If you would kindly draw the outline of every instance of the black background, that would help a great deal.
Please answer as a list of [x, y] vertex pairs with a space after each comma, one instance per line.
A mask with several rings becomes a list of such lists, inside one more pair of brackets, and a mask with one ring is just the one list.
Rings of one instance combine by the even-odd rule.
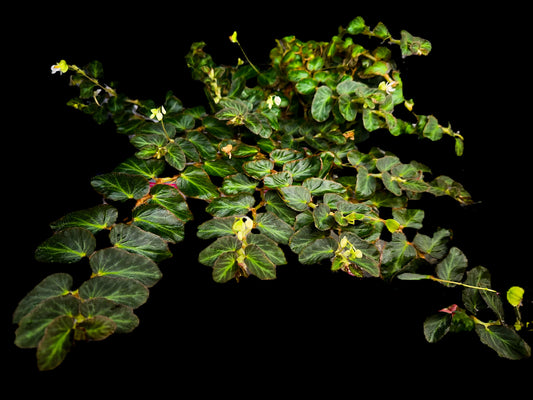
[[212, 3], [126, 3], [117, 7], [94, 3], [81, 6], [59, 3], [13, 12], [16, 29], [3, 32], [9, 57], [4, 62], [2, 76], [10, 91], [3, 101], [4, 120], [2, 208], [6, 236], [2, 242], [5, 298], [2, 316], [5, 323], [8, 376], [25, 377], [37, 388], [67, 388], [87, 393], [109, 381], [117, 388], [175, 389], [176, 393], [257, 393], [299, 393], [310, 389], [347, 387], [353, 394], [368, 386], [380, 392], [392, 388], [398, 393], [429, 388], [455, 391], [457, 384], [474, 380], [474, 387], [524, 388], [526, 383], [517, 376], [531, 370], [531, 361], [512, 362], [498, 358], [492, 350], [481, 344], [474, 333], [448, 336], [438, 344], [427, 344], [421, 326], [427, 316], [459, 300], [458, 291], [446, 290], [431, 282], [384, 282], [377, 280], [357, 280], [345, 274], [330, 273], [327, 266], [303, 266], [288, 252], [289, 264], [278, 267], [278, 280], [266, 282], [252, 279], [220, 285], [211, 282], [211, 269], [196, 262], [198, 252], [208, 244], [195, 238], [196, 227], [205, 217], [199, 208], [195, 221], [188, 223], [186, 240], [172, 248], [175, 257], [160, 264], [164, 277], [151, 291], [149, 301], [136, 311], [142, 323], [133, 333], [112, 337], [100, 343], [78, 343], [58, 369], [44, 373], [37, 372], [34, 350], [20, 350], [13, 345], [15, 326], [9, 321], [18, 301], [48, 274], [61, 271], [73, 274], [81, 282], [90, 275], [88, 265], [43, 265], [33, 260], [34, 249], [51, 234], [48, 224], [68, 212], [94, 206], [101, 200], [90, 186], [90, 177], [110, 171], [133, 152], [126, 136], [117, 135], [111, 122], [98, 126], [92, 119], [64, 104], [76, 94], [65, 76], [50, 75], [50, 66], [62, 59], [80, 66], [96, 58], [104, 64], [105, 81], [118, 81], [118, 89], [129, 96], [162, 103], [167, 90], [171, 90], [189, 107], [205, 104], [201, 85], [191, 79], [184, 58], [192, 42], [204, 40], [216, 63], [234, 64], [241, 53], [227, 38], [235, 30], [250, 59], [261, 68], [277, 38], [293, 34], [303, 40], [328, 40], [358, 14], [372, 27], [381, 20], [397, 38], [401, 29], [430, 40], [434, 48], [428, 57], [410, 57], [400, 62], [405, 97], [414, 99], [417, 114], [434, 114], [443, 125], [448, 122], [466, 138], [465, 156], [455, 157], [452, 139], [437, 142], [377, 133], [366, 146], [378, 145], [397, 154], [405, 162], [415, 159], [430, 166], [436, 175], [445, 174], [463, 183], [479, 204], [464, 208], [449, 199], [428, 197], [420, 204], [426, 211], [424, 232], [430, 234], [439, 226], [454, 230], [453, 244], [464, 250], [471, 266], [484, 265], [492, 271], [493, 286], [503, 291], [514, 284], [525, 287], [529, 309], [533, 290], [529, 252], [529, 153], [531, 93], [527, 10], [510, 2], [495, 7], [435, 2], [359, 6], [353, 1], [310, 5], [306, 2]]

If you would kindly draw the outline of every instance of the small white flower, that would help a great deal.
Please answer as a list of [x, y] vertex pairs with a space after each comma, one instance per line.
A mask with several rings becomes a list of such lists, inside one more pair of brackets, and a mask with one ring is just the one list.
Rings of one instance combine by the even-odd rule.
[[157, 121], [162, 121], [164, 114], [166, 114], [166, 111], [164, 107], [162, 105], [161, 107], [152, 109], [150, 110], [151, 112], [150, 118], [152, 119], [156, 117]]
[[388, 94], [389, 94], [393, 93], [396, 89], [393, 87], [397, 85], [397, 82], [393, 81], [389, 82], [387, 82], [384, 81], [380, 83], [378, 87], [379, 89], [384, 91]]
[[69, 67], [65, 60], [62, 60], [56, 64], [51, 66], [51, 73], [54, 74], [57, 72], [61, 73], [59, 74], [61, 75], [66, 72], [67, 72]]
[[275, 95], [271, 96], [269, 96], [266, 102], [269, 109], [273, 109], [272, 108], [274, 104], [279, 107], [281, 103], [281, 99], [279, 96]]

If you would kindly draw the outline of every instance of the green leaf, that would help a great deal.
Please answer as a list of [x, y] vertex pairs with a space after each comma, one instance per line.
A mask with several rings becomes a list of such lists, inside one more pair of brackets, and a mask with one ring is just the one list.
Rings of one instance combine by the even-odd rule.
[[219, 218], [214, 218], [206, 221], [198, 226], [197, 236], [202, 239], [209, 239], [219, 237], [226, 236], [234, 234], [233, 228], [236, 218], [233, 216], [229, 217]]
[[288, 162], [283, 165], [283, 172], [289, 172], [292, 176], [294, 181], [302, 181], [308, 178], [318, 176], [319, 173], [322, 166], [322, 162], [319, 156], [310, 156], [304, 158]]
[[385, 225], [389, 232], [393, 233], [397, 231], [400, 227], [401, 226], [399, 222], [394, 219], [389, 219], [385, 220]]
[[422, 222], [424, 218], [425, 214], [423, 210], [411, 209], [402, 208], [392, 209], [392, 214], [394, 219], [400, 223], [403, 228], [408, 228], [419, 229], [423, 227]]
[[206, 134], [201, 132], [195, 131], [191, 131], [187, 133], [187, 140], [193, 143], [198, 152], [204, 160], [214, 160], [217, 155], [217, 151], [216, 147], [212, 144]]
[[180, 171], [184, 169], [186, 164], [186, 158], [185, 154], [177, 142], [171, 143], [165, 146], [166, 150], [164, 157], [167, 163], [172, 167]]
[[187, 221], [192, 220], [193, 216], [182, 194], [175, 188], [168, 185], [155, 185], [150, 192], [151, 197], [148, 199], [147, 204], [156, 204], [165, 208], [171, 212], [182, 221]]
[[222, 197], [215, 199], [206, 207], [206, 211], [216, 217], [237, 216], [245, 215], [248, 213], [255, 203], [255, 199], [253, 196], [246, 194], [239, 194], [234, 196]]
[[431, 257], [425, 257], [428, 262], [433, 262], [444, 257], [447, 251], [447, 243], [451, 235], [450, 231], [445, 229], [441, 229], [434, 233], [433, 237], [417, 233], [414, 239], [413, 238], [413, 243], [418, 250]]
[[452, 319], [452, 314], [444, 313], [438, 313], [440, 314], [435, 314], [429, 317], [425, 320], [423, 325], [424, 329], [424, 336], [428, 342], [433, 343], [438, 341], [444, 337], [449, 330], [451, 325]]
[[257, 179], [261, 179], [267, 175], [271, 174], [274, 167], [274, 162], [270, 160], [263, 159], [261, 160], [245, 162], [243, 165], [243, 168], [246, 173], [247, 174]]
[[250, 131], [259, 136], [263, 138], [269, 138], [272, 134], [272, 129], [267, 118], [263, 115], [258, 113], [248, 113], [244, 119], [244, 124]]
[[[497, 315], [500, 320], [503, 320], [504, 316], [503, 302], [497, 293], [477, 289], [467, 288], [463, 288], [463, 301], [467, 309], [474, 314], [487, 306]], [[468, 271], [467, 278], [464, 283], [473, 286], [484, 288], [491, 288], [491, 276], [489, 271], [485, 267], [479, 266]]]
[[227, 252], [220, 255], [216, 260], [213, 265], [213, 269], [212, 276], [214, 281], [220, 283], [224, 283], [236, 277], [240, 270], [240, 268], [236, 260], [236, 253], [232, 252]]
[[262, 233], [268, 237], [279, 243], [288, 244], [290, 238], [294, 232], [291, 226], [273, 213], [268, 211], [264, 213], [257, 213], [256, 218], [257, 229]]
[[242, 193], [251, 195], [255, 192], [258, 182], [254, 180], [250, 180], [247, 176], [241, 173], [236, 174], [227, 176], [223, 180], [221, 189], [224, 193], [229, 195], [238, 194]]
[[136, 226], [132, 225], [118, 224], [110, 231], [110, 241], [115, 247], [146, 256], [157, 262], [161, 261], [172, 256], [172, 253], [169, 251], [167, 243], [159, 236], [143, 230]]
[[507, 291], [506, 296], [508, 302], [514, 307], [518, 307], [522, 305], [522, 301], [524, 293], [525, 292], [523, 288], [518, 286], [513, 286]]
[[319, 82], [315, 79], [311, 78], [305, 78], [298, 81], [295, 86], [296, 90], [300, 93], [304, 95], [310, 95], [314, 93], [317, 87]]
[[338, 247], [338, 244], [336, 240], [329, 237], [325, 238], [317, 239], [302, 249], [299, 255], [299, 259], [300, 263], [305, 264], [317, 264], [322, 260], [332, 258], [334, 254]]
[[112, 320], [115, 324], [116, 328], [115, 332], [120, 333], [129, 333], [139, 325], [139, 319], [133, 312], [133, 308], [115, 302], [105, 298], [99, 297], [91, 299], [82, 302], [80, 308], [80, 313], [87, 318], [93, 318], [97, 316], [103, 316]]
[[131, 279], [136, 279], [144, 285], [150, 287], [154, 285], [158, 282], [162, 275], [156, 263], [149, 258], [145, 256], [128, 252], [128, 251], [116, 248], [105, 248], [94, 253], [90, 258], [90, 265], [94, 276], [106, 276], [119, 277]]
[[118, 165], [113, 172], [117, 172], [129, 174], [134, 175], [140, 175], [148, 179], [154, 179], [158, 176], [164, 171], [165, 167], [165, 163], [163, 160], [151, 159], [145, 160], [135, 157], [130, 157], [125, 161]]
[[426, 124], [424, 127], [423, 132], [423, 136], [428, 138], [433, 141], [436, 141], [441, 139], [443, 134], [443, 130], [441, 126], [439, 125], [438, 121], [433, 115], [429, 116]]
[[431, 279], [431, 275], [427, 275], [414, 273], [402, 273], [397, 276], [398, 279], [403, 280], [422, 280]]
[[283, 220], [291, 225], [294, 224], [297, 213], [296, 211], [286, 205], [286, 204], [277, 191], [268, 191], [265, 195], [266, 206], [266, 210], [274, 213]]
[[237, 173], [236, 169], [224, 159], [219, 159], [215, 160], [208, 160], [204, 162], [203, 166], [206, 173], [212, 176], [225, 177]]
[[185, 235], [184, 228], [184, 223], [169, 210], [156, 204], [144, 204], [135, 208], [132, 213], [133, 220], [133, 224], [144, 230], [155, 234], [159, 236], [163, 239], [171, 243], [176, 243], [182, 241]]
[[76, 324], [75, 335], [75, 340], [88, 340], [99, 341], [104, 339], [110, 336], [116, 329], [116, 325], [113, 320], [104, 316], [99, 315], [92, 318], [88, 318]]
[[80, 300], [75, 297], [67, 294], [66, 296], [52, 297], [45, 300], [40, 303], [29, 313], [20, 320], [16, 333], [15, 343], [18, 347], [25, 348], [30, 348], [37, 347], [43, 336], [48, 325], [56, 318], [62, 316], [74, 317], [79, 314]]
[[354, 265], [367, 274], [373, 277], [379, 277], [380, 275], [381, 254], [377, 247], [374, 244], [364, 240], [354, 233], [348, 232], [343, 232], [340, 237], [341, 241], [345, 237], [355, 248], [361, 251], [362, 257], [352, 261]]
[[95, 233], [101, 230], [111, 227], [116, 221], [118, 214], [117, 210], [113, 207], [109, 205], [99, 205], [89, 209], [71, 212], [58, 220], [55, 221], [50, 225], [53, 230], [61, 230], [66, 228], [75, 227], [85, 228], [92, 233]]
[[402, 55], [404, 58], [408, 56], [415, 55], [427, 55], [431, 50], [431, 43], [427, 40], [423, 39], [419, 37], [413, 36], [408, 32], [404, 30], [401, 31], [400, 47]]
[[37, 261], [44, 262], [74, 263], [91, 254], [94, 250], [96, 246], [96, 240], [92, 233], [88, 230], [83, 228], [73, 227], [58, 232], [38, 246], [35, 253], [35, 257]]
[[150, 189], [148, 180], [141, 176], [128, 174], [119, 172], [112, 172], [94, 177], [91, 182], [91, 184], [95, 190], [109, 200], [124, 201], [131, 199], [140, 199], [148, 193]]
[[317, 229], [325, 231], [330, 229], [335, 223], [335, 219], [330, 213], [331, 211], [328, 205], [323, 203], [319, 203], [313, 210], [313, 215], [314, 223]]
[[276, 268], [275, 264], [271, 261], [261, 249], [260, 247], [254, 244], [248, 244], [245, 249], [245, 255], [244, 262], [247, 268], [249, 273], [256, 276], [262, 280], [270, 280], [276, 278]]
[[356, 184], [356, 193], [357, 197], [362, 199], [370, 197], [373, 195], [376, 189], [376, 178], [370, 175], [366, 167], [360, 165], [358, 168]]
[[287, 186], [279, 189], [283, 197], [283, 201], [291, 208], [297, 211], [304, 211], [308, 209], [308, 203], [310, 203], [312, 199], [311, 193], [307, 188], [300, 186]]
[[344, 119], [351, 122], [355, 120], [357, 115], [358, 107], [357, 102], [353, 101], [351, 95], [343, 94], [339, 96], [338, 102], [339, 110]]
[[229, 252], [231, 253], [236, 251], [242, 247], [242, 243], [234, 236], [225, 236], [219, 238], [204, 249], [199, 253], [198, 259], [200, 263], [209, 266], [213, 266], [218, 257], [223, 254]]
[[379, 118], [378, 114], [376, 114], [373, 110], [368, 108], [364, 108], [363, 111], [363, 124], [366, 130], [370, 132], [374, 131], [380, 128], [382, 124], [381, 120]]
[[397, 273], [412, 260], [416, 257], [416, 250], [411, 243], [407, 240], [405, 235], [401, 232], [393, 233], [391, 241], [387, 243], [383, 251], [382, 264], [382, 273], [387, 278], [394, 276]]
[[276, 149], [270, 152], [270, 158], [278, 165], [282, 165], [290, 161], [295, 161], [293, 160], [301, 159], [303, 156], [301, 152], [297, 150], [291, 149]]
[[480, 324], [476, 324], [475, 329], [482, 343], [488, 346], [497, 352], [499, 356], [512, 360], [516, 360], [530, 357], [531, 353], [531, 348], [516, 332], [507, 326], [495, 325], [485, 326]]
[[13, 315], [13, 323], [17, 323], [36, 306], [43, 301], [53, 297], [57, 297], [69, 294], [72, 286], [73, 280], [69, 274], [63, 273], [55, 273], [45, 278], [30, 291], [19, 303]]
[[320, 86], [316, 91], [311, 106], [311, 113], [314, 119], [318, 122], [323, 122], [327, 120], [331, 112], [332, 108], [332, 90], [327, 86]]
[[362, 33], [367, 27], [363, 18], [359, 16], [358, 16], [350, 22], [347, 28], [348, 33], [352, 35], [356, 35]]
[[[436, 268], [436, 272], [437, 276], [441, 279], [458, 282], [462, 281], [464, 274], [468, 266], [468, 262], [466, 257], [462, 251], [456, 247], [452, 247], [449, 252], [445, 259], [440, 262]], [[445, 286], [455, 286], [454, 284], [444, 283]]]
[[177, 178], [177, 184], [180, 191], [188, 197], [191, 197], [209, 201], [220, 196], [217, 188], [211, 181], [205, 171], [198, 167], [190, 166]]
[[37, 352], [37, 364], [40, 371], [44, 371], [54, 369], [63, 361], [70, 349], [72, 344], [72, 332], [75, 322], [74, 318], [67, 316], [59, 316], [48, 325], [45, 331], [43, 339], [40, 341]]
[[292, 174], [288, 172], [279, 172], [268, 175], [263, 178], [264, 185], [269, 188], [278, 188], [286, 186], [290, 186], [293, 182]]
[[247, 236], [247, 240], [248, 244], [252, 244], [256, 245], [263, 251], [270, 261], [276, 265], [282, 265], [287, 263], [284, 253], [276, 242], [263, 234], [251, 234]]
[[346, 194], [346, 188], [341, 184], [337, 182], [331, 180], [316, 178], [307, 178], [302, 184], [302, 186], [308, 188], [312, 195], [316, 196], [320, 196], [329, 193]]
[[146, 286], [134, 279], [106, 276], [98, 276], [90, 279], [82, 284], [79, 289], [79, 297], [85, 300], [97, 298], [104, 298], [135, 309], [145, 303], [148, 298], [149, 292]]

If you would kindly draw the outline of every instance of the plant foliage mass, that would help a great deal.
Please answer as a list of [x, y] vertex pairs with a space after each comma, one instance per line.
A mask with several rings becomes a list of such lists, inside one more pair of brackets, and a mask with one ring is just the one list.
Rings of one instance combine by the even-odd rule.
[[[403, 160], [388, 150], [376, 147], [365, 153], [357, 147], [377, 130], [396, 136], [415, 135], [428, 141], [451, 140], [459, 157], [463, 152], [463, 137], [434, 116], [416, 114], [413, 100], [404, 98], [403, 83], [394, 57], [423, 56], [431, 51], [431, 42], [403, 31], [395, 38], [381, 21], [372, 29], [358, 16], [328, 41], [302, 41], [291, 35], [278, 40], [270, 53], [270, 64], [260, 70], [247, 59], [232, 66], [216, 64], [201, 42], [192, 44], [186, 60], [194, 79], [203, 83], [209, 106], [188, 108], [170, 91], [162, 104], [130, 98], [103, 82], [103, 67], [97, 60], [82, 68], [62, 61], [52, 67], [52, 72], [70, 73], [70, 84], [79, 88], [79, 95], [67, 103], [101, 123], [111, 119], [120, 134], [127, 135], [134, 151], [131, 157], [120, 162], [114, 170], [91, 178], [91, 185], [104, 198], [104, 204], [67, 214], [50, 225], [54, 233], [36, 249], [37, 261], [72, 264], [87, 258], [93, 275], [77, 288], [69, 274], [59, 272], [46, 278], [22, 299], [14, 313], [17, 346], [36, 349], [39, 370], [57, 368], [75, 341], [102, 340], [114, 333], [131, 332], [139, 322], [134, 311], [148, 300], [149, 290], [162, 276], [158, 263], [173, 256], [168, 245], [183, 241], [185, 224], [194, 218], [188, 204], [191, 198], [203, 201], [211, 218], [200, 224], [196, 235], [208, 242], [198, 256], [199, 262], [211, 268], [213, 280], [221, 283], [253, 276], [262, 280], [275, 279], [278, 266], [286, 264], [286, 251], [294, 252], [302, 264], [320, 264], [358, 278], [428, 280], [461, 290], [463, 305], [447, 305], [424, 322], [424, 335], [429, 342], [436, 342], [449, 332], [474, 331], [481, 341], [503, 357], [517, 359], [530, 356], [530, 348], [517, 332], [527, 325], [518, 318], [513, 326], [505, 323], [502, 299], [491, 286], [490, 272], [482, 266], [470, 268], [467, 258], [459, 248], [450, 246], [451, 230], [439, 229], [431, 234], [421, 234], [425, 212], [409, 205], [423, 196], [449, 196], [464, 206], [474, 202], [463, 186], [447, 176], [434, 176], [429, 167], [418, 162]], [[507, 295], [518, 312], [523, 294], [518, 287]], [[97, 237], [108, 236], [109, 247], [97, 248]], [[229, 40], [240, 46], [235, 32]]]

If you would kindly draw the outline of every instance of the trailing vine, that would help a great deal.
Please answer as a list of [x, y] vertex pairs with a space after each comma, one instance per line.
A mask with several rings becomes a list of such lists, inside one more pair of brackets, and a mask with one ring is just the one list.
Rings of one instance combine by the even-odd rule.
[[[323, 264], [357, 278], [424, 280], [462, 291], [462, 304], [446, 304], [425, 320], [423, 328], [426, 339], [434, 343], [450, 332], [472, 331], [501, 357], [516, 359], [530, 357], [530, 347], [519, 334], [531, 328], [520, 313], [524, 291], [520, 286], [508, 289], [506, 301], [515, 309], [514, 321], [505, 320], [503, 295], [492, 287], [490, 272], [484, 266], [470, 267], [466, 255], [451, 243], [451, 230], [439, 229], [431, 235], [421, 233], [425, 212], [409, 205], [424, 196], [448, 196], [464, 206], [474, 203], [464, 186], [447, 176], [433, 176], [430, 168], [416, 161], [407, 162], [386, 149], [376, 147], [365, 153], [357, 147], [377, 130], [386, 131], [395, 136], [412, 135], [431, 141], [452, 139], [457, 157], [463, 154], [463, 136], [433, 116], [416, 114], [413, 100], [404, 98], [403, 84], [395, 57], [426, 56], [431, 50], [431, 42], [404, 31], [394, 37], [382, 22], [371, 28], [358, 16], [327, 42], [301, 41], [292, 35], [278, 40], [270, 55], [270, 66], [260, 69], [248, 59], [235, 31], [228, 40], [241, 48], [244, 59], [231, 66], [216, 64], [201, 42], [193, 43], [185, 59], [194, 79], [203, 83], [210, 108], [186, 106], [170, 91], [162, 104], [130, 98], [103, 81], [103, 67], [97, 60], [82, 68], [62, 60], [53, 66], [51, 73], [69, 74], [71, 85], [79, 88], [79, 94], [67, 104], [91, 116], [100, 124], [112, 119], [119, 134], [127, 135], [135, 152], [112, 171], [93, 177], [90, 184], [103, 198], [103, 204], [70, 213], [50, 224], [53, 234], [38, 247], [34, 255], [39, 262], [75, 263], [87, 258], [93, 275], [76, 288], [69, 273], [56, 273], [47, 277], [23, 298], [14, 312], [13, 322], [17, 325], [15, 344], [22, 348], [36, 348], [38, 368], [45, 371], [58, 367], [75, 341], [102, 340], [114, 333], [129, 333], [140, 323], [134, 311], [148, 300], [149, 290], [162, 276], [158, 263], [173, 256], [168, 246], [185, 239], [185, 224], [194, 218], [188, 205], [189, 199], [201, 199], [212, 218], [198, 225], [197, 236], [209, 242], [197, 257], [200, 263], [211, 268], [213, 280], [221, 283], [253, 277], [263, 280], [275, 279], [277, 267], [287, 263], [285, 252], [293, 251], [301, 264]], [[101, 237], [107, 237], [109, 246], [97, 249]], [[361, 38], [377, 47], [370, 49], [358, 43]]]

